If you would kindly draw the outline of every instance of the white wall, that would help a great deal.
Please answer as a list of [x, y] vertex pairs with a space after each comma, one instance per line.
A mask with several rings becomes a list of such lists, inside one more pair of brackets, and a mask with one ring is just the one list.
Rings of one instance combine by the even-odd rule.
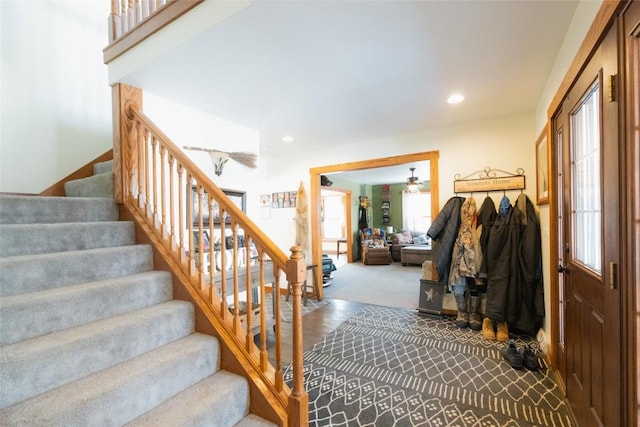
[[[263, 178], [258, 182], [262, 192], [268, 193], [289, 187], [294, 188], [301, 179], [309, 189], [309, 169], [322, 166], [398, 155], [436, 150], [440, 151], [439, 167], [440, 181], [440, 207], [453, 195], [453, 176], [458, 173], [466, 175], [489, 166], [514, 173], [516, 168], [523, 168], [527, 177], [527, 193], [533, 200], [535, 196], [535, 176], [534, 167], [536, 131], [534, 125], [534, 113], [530, 112], [481, 122], [470, 123], [453, 127], [434, 129], [355, 144], [340, 146], [339, 153], [334, 149], [322, 149], [302, 155], [280, 156], [276, 158], [264, 157], [265, 167], [260, 171]], [[292, 215], [280, 214], [281, 209], [272, 210], [271, 220], [260, 222], [265, 230], [281, 248], [288, 248], [293, 242], [295, 235]], [[492, 196], [498, 203], [503, 193], [493, 193]], [[508, 192], [514, 200], [519, 192]], [[478, 199], [485, 197], [478, 195]]]
[[107, 19], [110, 3], [102, 0], [82, 1], [36, 0], [24, 1], [2, 0], [0, 4], [1, 65], [0, 160], [0, 191], [38, 193], [45, 189], [112, 147], [111, 91], [107, 83], [107, 69], [102, 60], [102, 50], [107, 44]]

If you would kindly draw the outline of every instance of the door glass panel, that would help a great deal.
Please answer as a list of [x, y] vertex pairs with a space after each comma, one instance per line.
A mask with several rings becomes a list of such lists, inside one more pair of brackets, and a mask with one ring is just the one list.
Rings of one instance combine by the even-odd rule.
[[576, 111], [571, 116], [572, 142], [571, 158], [572, 172], [572, 210], [571, 214], [573, 249], [573, 259], [583, 264], [588, 268], [601, 274], [601, 207], [600, 156], [600, 100], [599, 85], [597, 81], [591, 88]]

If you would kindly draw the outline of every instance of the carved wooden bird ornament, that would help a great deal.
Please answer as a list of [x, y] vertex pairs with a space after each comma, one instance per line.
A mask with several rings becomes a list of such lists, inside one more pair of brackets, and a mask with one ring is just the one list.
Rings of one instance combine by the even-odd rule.
[[185, 150], [202, 151], [207, 152], [213, 164], [215, 173], [218, 177], [222, 174], [224, 165], [228, 162], [229, 159], [236, 161], [250, 168], [257, 168], [257, 161], [258, 157], [255, 153], [241, 152], [226, 152], [211, 148], [183, 146]]

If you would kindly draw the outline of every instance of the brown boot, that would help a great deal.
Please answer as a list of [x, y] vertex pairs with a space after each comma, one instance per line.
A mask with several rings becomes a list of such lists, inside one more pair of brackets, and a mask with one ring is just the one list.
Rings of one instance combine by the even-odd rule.
[[469, 325], [469, 314], [467, 308], [467, 301], [464, 295], [455, 295], [456, 305], [457, 303], [458, 313], [456, 319], [456, 326], [461, 329], [467, 328]]
[[509, 335], [507, 323], [506, 321], [502, 322], [497, 322], [497, 328], [496, 339], [499, 341], [508, 341], [509, 339]]
[[480, 313], [480, 309], [481, 301], [479, 296], [470, 296], [469, 313], [469, 326], [472, 330], [477, 331], [482, 330], [482, 317]]
[[487, 317], [485, 317], [482, 324], [482, 335], [486, 338], [492, 340], [496, 339], [496, 335], [494, 329], [494, 322], [490, 319]]

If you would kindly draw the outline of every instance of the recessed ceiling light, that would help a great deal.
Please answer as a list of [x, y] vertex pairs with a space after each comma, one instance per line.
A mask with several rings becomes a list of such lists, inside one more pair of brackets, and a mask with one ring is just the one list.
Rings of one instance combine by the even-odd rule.
[[282, 141], [286, 143], [290, 143], [294, 141], [294, 139], [293, 137], [289, 135], [286, 135], [282, 137]]
[[461, 102], [464, 100], [464, 96], [460, 94], [453, 94], [447, 99], [447, 103], [452, 104], [456, 104]]

